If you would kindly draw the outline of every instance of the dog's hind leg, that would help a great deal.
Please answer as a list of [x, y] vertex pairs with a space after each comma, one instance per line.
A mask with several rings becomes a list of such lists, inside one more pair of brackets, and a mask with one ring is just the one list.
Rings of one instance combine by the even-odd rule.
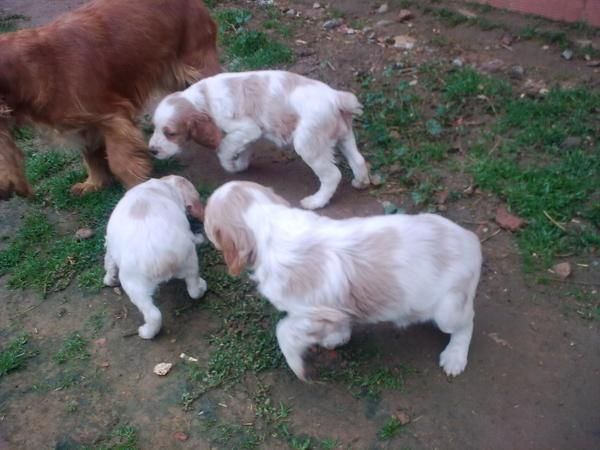
[[113, 116], [102, 124], [102, 130], [104, 135], [109, 166], [110, 170], [123, 185], [128, 189], [148, 179], [152, 170], [151, 160], [144, 140], [141, 131], [137, 129], [132, 119], [122, 116]]
[[87, 172], [87, 179], [83, 182], [74, 184], [71, 188], [71, 194], [78, 196], [91, 192], [100, 191], [111, 183], [112, 179], [107, 159], [106, 149], [97, 132], [90, 131], [85, 135], [86, 147], [83, 153], [84, 162]]
[[347, 160], [353, 173], [354, 177], [352, 181], [352, 186], [358, 189], [367, 188], [370, 184], [370, 180], [367, 165], [364, 158], [357, 148], [355, 137], [351, 129], [342, 139], [339, 144], [340, 150]]
[[199, 274], [198, 261], [195, 249], [193, 246], [189, 253], [189, 256], [183, 269], [180, 274], [180, 278], [184, 278], [188, 293], [192, 299], [197, 299], [203, 296], [207, 289], [207, 283]]
[[118, 275], [118, 268], [109, 250], [107, 249], [104, 260], [104, 267], [106, 272], [103, 281], [106, 286], [117, 286], [119, 282]]
[[145, 324], [138, 328], [138, 333], [141, 338], [146, 339], [152, 339], [160, 330], [162, 323], [162, 316], [159, 309], [154, 305], [152, 295], [156, 286], [148, 282], [148, 280], [137, 278], [132, 280], [126, 276], [121, 275], [121, 283], [124, 290], [127, 294], [132, 302], [140, 311], [143, 315]]

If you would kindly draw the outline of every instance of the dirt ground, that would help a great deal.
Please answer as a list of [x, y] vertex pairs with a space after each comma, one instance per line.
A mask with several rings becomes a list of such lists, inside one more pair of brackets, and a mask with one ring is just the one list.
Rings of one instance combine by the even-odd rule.
[[[387, 326], [358, 328], [352, 342], [378, 349], [378, 364], [391, 368], [403, 366], [412, 368], [402, 391], [387, 390], [377, 398], [353, 396], [345, 387], [326, 382], [304, 384], [285, 367], [261, 375], [261, 382], [269, 385], [274, 403], [283, 402], [291, 407], [289, 424], [296, 434], [319, 440], [336, 440], [341, 448], [368, 449], [600, 449], [600, 337], [598, 320], [584, 321], [574, 313], [560, 285], [539, 286], [523, 273], [515, 239], [510, 233], [503, 231], [483, 243], [485, 263], [476, 301], [475, 328], [466, 371], [455, 379], [447, 379], [438, 367], [438, 357], [448, 338], [431, 326], [415, 326], [401, 332]], [[150, 342], [126, 334], [136, 329], [142, 317], [126, 298], [107, 288], [99, 294], [85, 294], [74, 284], [42, 301], [35, 292], [0, 289], [0, 343], [15, 328], [28, 331], [40, 355], [53, 353], [65, 337], [82, 327], [93, 313], [102, 312], [107, 319], [90, 346], [91, 355], [82, 383], [70, 388], [39, 388], [45, 383], [54, 387], [58, 375], [50, 358], [29, 359], [26, 369], [9, 374], [0, 380], [0, 449], [68, 449], [94, 445], [119, 423], [127, 422], [137, 429], [139, 449], [242, 448], [229, 441], [217, 441], [202, 425], [205, 412], [244, 423], [252, 412], [247, 388], [255, 382], [251, 373], [242, 384], [208, 392], [184, 411], [179, 400], [187, 382], [179, 355], [183, 352], [204, 361], [210, 348], [206, 338], [221, 320], [204, 307], [194, 307], [180, 282], [168, 283], [156, 297], [164, 318], [163, 332]], [[598, 82], [599, 75], [582, 60], [570, 61], [560, 58], [558, 49], [543, 50], [539, 41], [522, 41], [507, 49], [498, 44], [502, 30], [483, 31], [475, 27], [448, 27], [436, 23], [434, 18], [418, 14], [411, 28], [396, 22], [377, 34], [391, 36], [409, 32], [419, 43], [410, 55], [416, 62], [459, 57], [473, 65], [500, 58], [508, 65], [522, 65], [531, 74], [555, 83]], [[323, 10], [313, 8], [313, 1], [277, 2], [314, 19], [302, 27], [291, 44], [299, 57], [290, 69], [348, 89], [355, 88], [353, 72], [377, 70], [402, 58], [402, 51], [369, 43], [365, 37], [325, 31], [321, 26]], [[316, 189], [316, 181], [306, 165], [265, 149], [246, 172], [234, 177], [225, 174], [212, 154], [198, 152], [185, 155], [183, 173], [194, 180], [217, 184], [236, 178], [268, 184], [294, 203]], [[382, 213], [381, 197], [370, 191], [355, 191], [346, 176], [330, 205], [321, 212], [338, 218]], [[500, 200], [484, 192], [449, 204], [445, 215], [471, 229], [493, 217]], [[78, 0], [2, 0], [5, 12], [30, 16], [27, 26], [38, 25], [85, 2]], [[329, 1], [330, 6], [344, 12], [348, 23], [355, 19], [368, 26], [398, 13], [393, 1], [387, 14], [376, 14], [377, 1]], [[25, 201], [17, 199], [0, 204], [0, 235], [9, 236], [19, 228]], [[412, 420], [390, 441], [379, 440], [378, 433], [387, 419], [401, 410]], [[586, 255], [586, 280], [599, 280], [598, 255]], [[151, 372], [155, 364], [165, 361], [176, 363], [170, 375], [161, 379]], [[494, 12], [496, 19], [518, 24], [530, 19], [504, 12]], [[425, 46], [433, 34], [443, 35], [449, 44], [442, 47]], [[282, 441], [266, 438], [260, 448], [283, 448]], [[402, 196], [386, 196], [409, 209], [411, 204]], [[472, 181], [466, 176], [451, 181], [466, 188]], [[229, 2], [252, 8], [256, 2]], [[177, 440], [176, 432], [186, 433], [187, 441]], [[210, 293], [201, 303], [217, 300]]]

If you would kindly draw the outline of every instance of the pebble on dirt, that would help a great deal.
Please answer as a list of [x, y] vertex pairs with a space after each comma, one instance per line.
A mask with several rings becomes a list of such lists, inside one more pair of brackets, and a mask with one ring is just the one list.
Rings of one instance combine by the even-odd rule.
[[509, 231], [516, 231], [526, 225], [526, 222], [521, 218], [508, 212], [506, 208], [503, 206], [497, 209], [495, 219], [496, 222], [500, 227]]
[[331, 19], [324, 22], [323, 24], [323, 28], [327, 30], [331, 30], [338, 27], [343, 24], [343, 19], [339, 18], [334, 18], [336, 19]]
[[561, 54], [562, 58], [566, 60], [571, 60], [573, 57], [573, 51], [569, 49], [565, 49]]
[[491, 60], [486, 62], [481, 65], [481, 70], [486, 73], [494, 73], [499, 71], [504, 68], [505, 64], [503, 60], [499, 59], [493, 59]]
[[173, 365], [172, 363], [159, 363], [154, 367], [153, 372], [155, 374], [159, 376], [165, 376], [170, 372]]
[[92, 229], [88, 228], [81, 228], [77, 230], [75, 234], [75, 238], [78, 240], [85, 240], [90, 238], [94, 236], [95, 232]]
[[516, 79], [522, 79], [525, 73], [525, 68], [524, 70], [523, 66], [517, 65], [513, 65], [510, 70], [510, 74], [511, 78]]
[[395, 419], [396, 418], [400, 425], [404, 426], [411, 422], [411, 418], [410, 418], [409, 414], [402, 410], [398, 410], [394, 415]]
[[405, 9], [401, 9], [398, 14], [396, 19], [398, 22], [402, 22], [413, 19], [414, 18], [414, 14], [409, 10]]
[[378, 13], [382, 14], [387, 12], [389, 8], [387, 3], [383, 3], [377, 10], [377, 14]]
[[413, 38], [409, 36], [404, 35], [394, 36], [394, 42], [393, 46], [396, 48], [404, 49], [409, 50], [413, 48], [416, 43], [416, 39]]
[[174, 434], [174, 438], [179, 441], [183, 442], [188, 440], [189, 438], [189, 437], [186, 433], [182, 432], [175, 432]]
[[551, 270], [553, 273], [557, 275], [559, 279], [564, 280], [570, 276], [572, 271], [570, 263], [566, 262], [562, 262], [564, 263], [559, 263], [553, 266]]

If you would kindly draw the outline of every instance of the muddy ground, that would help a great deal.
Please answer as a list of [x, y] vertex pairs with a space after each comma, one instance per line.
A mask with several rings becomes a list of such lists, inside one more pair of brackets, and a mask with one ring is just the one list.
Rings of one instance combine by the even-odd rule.
[[[378, 396], [359, 395], [336, 382], [301, 383], [285, 366], [257, 374], [247, 373], [239, 383], [211, 390], [184, 408], [180, 397], [187, 387], [186, 366], [178, 357], [182, 351], [204, 363], [212, 349], [207, 337], [220, 327], [220, 316], [202, 304], [220, 301], [211, 293], [194, 305], [179, 282], [171, 282], [155, 296], [164, 318], [163, 332], [149, 343], [131, 335], [142, 318], [127, 298], [108, 288], [96, 294], [85, 293], [75, 284], [42, 300], [38, 293], [0, 287], [0, 344], [19, 329], [27, 331], [38, 354], [22, 369], [0, 379], [0, 449], [35, 449], [108, 448], [111, 434], [119, 424], [130, 424], [136, 431], [136, 447], [143, 449], [238, 448], [249, 444], [218, 424], [231, 423], [250, 428], [256, 426], [256, 403], [253, 399], [257, 385], [268, 387], [273, 405], [285, 404], [291, 410], [285, 422], [294, 437], [284, 439], [269, 430], [255, 445], [259, 448], [451, 449], [600, 449], [600, 321], [579, 318], [562, 284], [540, 285], [523, 272], [514, 235], [504, 230], [483, 242], [485, 263], [476, 301], [475, 329], [466, 372], [450, 380], [438, 369], [438, 356], [448, 339], [432, 326], [415, 326], [401, 332], [387, 326], [359, 328], [353, 336], [353, 348], [373, 348], [377, 355], [370, 364], [392, 369], [407, 368], [402, 390], [385, 389]], [[503, 31], [469, 27], [450, 27], [415, 9], [416, 17], [408, 23], [394, 23], [375, 31], [379, 37], [409, 33], [418, 41], [409, 58], [416, 64], [443, 58], [460, 58], [467, 63], [480, 64], [501, 58], [506, 66], [521, 65], [531, 74], [550, 83], [597, 83], [599, 74], [582, 59], [566, 61], [557, 48], [542, 49], [543, 43], [534, 40], [499, 46]], [[290, 69], [348, 89], [358, 89], [355, 72], [377, 72], [407, 56], [402, 50], [369, 42], [366, 36], [324, 31], [321, 25], [328, 13], [324, 8], [314, 9], [312, 1], [276, 2], [301, 13], [301, 18], [285, 15], [285, 21], [302, 21], [290, 43], [298, 57]], [[219, 184], [230, 179], [245, 179], [267, 184], [294, 203], [316, 189], [316, 181], [305, 164], [265, 149], [244, 173], [232, 178], [224, 173], [213, 154], [199, 151], [185, 155], [183, 173], [196, 182]], [[347, 175], [325, 214], [338, 218], [383, 212], [381, 200], [390, 199], [410, 211], [415, 209], [406, 196], [375, 189], [360, 192], [351, 188]], [[484, 191], [449, 203], [443, 214], [473, 230], [492, 219], [500, 200]], [[26, 26], [38, 25], [84, 1], [2, 0], [6, 12], [30, 16]], [[347, 22], [367, 27], [397, 14], [402, 2], [391, 2], [388, 13], [376, 14], [377, 1], [330, 1], [331, 8], [344, 13]], [[66, 337], [81, 329], [88, 335], [90, 359], [58, 368], [52, 358]], [[27, 201], [17, 199], [0, 204], [0, 235], [9, 236], [19, 228]], [[573, 280], [599, 281], [598, 254], [587, 254], [583, 259], [573, 256], [571, 264], [585, 263]], [[389, 417], [407, 415], [411, 421], [386, 441], [380, 434]], [[529, 18], [492, 10], [493, 20], [526, 24]], [[155, 364], [164, 361], [176, 364], [168, 376], [161, 379], [151, 372]], [[468, 174], [450, 177], [446, 182], [466, 188], [473, 183]], [[69, 214], [53, 211], [60, 223], [70, 226]], [[237, 1], [228, 4], [255, 9], [254, 2]], [[444, 46], [429, 45], [433, 36], [443, 36]], [[105, 318], [99, 326], [89, 325], [92, 316]], [[333, 361], [333, 370], [344, 371], [345, 364]], [[64, 382], [73, 373], [78, 383]], [[598, 289], [590, 289], [587, 294], [598, 296]], [[443, 2], [454, 8], [466, 6]], [[207, 426], [207, 414], [214, 422]]]

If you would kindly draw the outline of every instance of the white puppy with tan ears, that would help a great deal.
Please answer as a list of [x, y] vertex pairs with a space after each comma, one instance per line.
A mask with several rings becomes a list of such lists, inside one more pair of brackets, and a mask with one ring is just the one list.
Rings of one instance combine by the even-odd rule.
[[357, 322], [370, 323], [389, 321], [400, 327], [433, 320], [443, 332], [450, 334], [450, 341], [440, 356], [440, 364], [446, 374], [454, 376], [465, 370], [473, 326], [474, 311], [473, 304], [482, 262], [480, 243], [475, 234], [440, 216], [430, 214], [408, 215], [404, 214], [335, 220], [320, 216], [312, 212], [289, 207], [288, 203], [268, 188], [249, 182], [229, 182], [215, 191], [207, 201], [204, 223], [206, 235], [223, 254], [230, 273], [237, 276], [246, 267], [252, 270], [252, 277], [258, 284], [258, 289], [277, 309], [287, 312], [287, 316], [277, 324], [277, 336], [280, 347], [290, 367], [300, 379], [306, 380], [303, 358], [305, 351], [315, 343], [330, 349], [345, 343], [350, 339], [352, 325]]
[[301, 203], [304, 208], [311, 209], [321, 208], [330, 201], [341, 179], [341, 174], [334, 162], [334, 151], [337, 145], [348, 161], [354, 176], [352, 184], [356, 189], [369, 186], [369, 173], [364, 158], [358, 151], [352, 129], [352, 115], [362, 113], [362, 106], [353, 93], [335, 90], [323, 83], [293, 73], [275, 70], [221, 74], [201, 80], [184, 91], [172, 94], [164, 98], [156, 108], [153, 119], [155, 129], [149, 143], [150, 152], [159, 159], [168, 158], [180, 152], [187, 142], [191, 140], [208, 147], [216, 149], [222, 167], [229, 172], [238, 172], [246, 169], [250, 163], [251, 151], [247, 146], [263, 136], [281, 147], [293, 145], [294, 149], [319, 178], [320, 186], [318, 192], [303, 199]]
[[151, 179], [130, 189], [119, 202], [112, 213], [107, 226], [104, 283], [109, 286], [117, 285], [120, 281], [122, 288], [144, 316], [145, 324], [138, 328], [139, 336], [145, 339], [151, 339], [159, 332], [162, 322], [162, 317], [158, 308], [154, 305], [152, 296], [158, 285], [173, 278], [185, 279], [188, 293], [194, 299], [200, 298], [207, 289], [206, 281], [199, 276], [198, 260], [195, 246], [203, 241], [202, 234], [192, 234], [186, 213], [200, 221], [204, 214], [199, 194], [193, 185], [183, 177], [171, 175], [158, 179]]

